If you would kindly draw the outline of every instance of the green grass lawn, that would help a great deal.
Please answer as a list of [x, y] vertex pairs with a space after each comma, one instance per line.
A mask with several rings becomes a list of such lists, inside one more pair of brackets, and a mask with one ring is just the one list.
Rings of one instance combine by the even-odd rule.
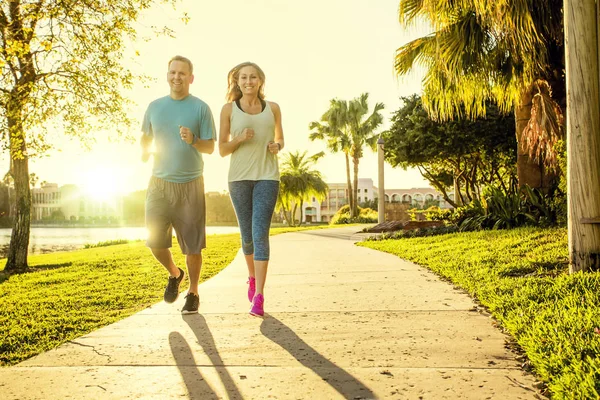
[[391, 253], [426, 267], [464, 289], [485, 306], [513, 337], [526, 354], [535, 373], [546, 383], [553, 399], [599, 399], [600, 393], [600, 273], [568, 274], [567, 229], [537, 229], [529, 228], [502, 231], [488, 231], [450, 234], [432, 237], [362, 242], [359, 245]]
[[[31, 270], [26, 273], [7, 276], [2, 272], [6, 260], [0, 260], [0, 365], [12, 365], [94, 330], [124, 318], [162, 300], [167, 275], [164, 268], [156, 261], [142, 240], [121, 244], [117, 241], [109, 241], [83, 250], [29, 256]], [[203, 264], [200, 282], [204, 281], [215, 275], [231, 263], [240, 247], [240, 239], [238, 234], [207, 236], [207, 247], [203, 252]], [[330, 228], [326, 226], [281, 227], [271, 229], [271, 235], [297, 231]], [[176, 265], [185, 266], [185, 261], [175, 242], [173, 254]]]

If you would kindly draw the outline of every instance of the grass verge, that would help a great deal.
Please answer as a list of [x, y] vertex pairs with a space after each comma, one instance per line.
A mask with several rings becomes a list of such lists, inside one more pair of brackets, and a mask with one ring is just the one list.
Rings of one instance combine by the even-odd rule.
[[[30, 272], [5, 277], [0, 284], [0, 365], [12, 365], [94, 330], [124, 318], [162, 300], [166, 277], [164, 268], [158, 264], [141, 240], [124, 244], [96, 247], [70, 252], [29, 256]], [[207, 249], [203, 251], [204, 260], [201, 277], [202, 282], [215, 275], [231, 262], [239, 248], [239, 234], [211, 235], [207, 237]], [[185, 265], [184, 258], [179, 251], [174, 251], [173, 255], [177, 265]]]
[[[116, 240], [98, 243], [82, 250], [29, 256], [30, 271], [22, 274], [8, 275], [2, 272], [6, 260], [1, 260], [0, 271], [0, 366], [12, 365], [104, 326], [129, 316], [162, 300], [166, 277], [164, 268], [156, 261], [142, 241], [125, 241], [125, 243]], [[207, 235], [207, 247], [203, 252], [203, 264], [200, 283], [215, 275], [231, 263], [240, 247], [239, 234]], [[325, 226], [280, 227], [271, 229], [272, 235], [298, 231], [329, 228]], [[174, 242], [173, 257], [177, 265], [186, 265], [183, 257]]]
[[513, 230], [458, 233], [430, 237], [361, 242], [359, 245], [394, 254], [428, 268], [462, 288], [487, 308], [513, 337], [527, 356], [532, 369], [546, 385], [553, 399], [595, 399], [600, 397], [600, 273], [568, 274], [567, 229], [544, 229], [522, 228]]

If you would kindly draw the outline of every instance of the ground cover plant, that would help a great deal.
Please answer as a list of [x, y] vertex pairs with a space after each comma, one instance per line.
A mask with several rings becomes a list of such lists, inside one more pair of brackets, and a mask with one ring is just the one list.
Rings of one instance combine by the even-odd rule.
[[563, 228], [519, 228], [510, 230], [493, 230], [457, 233], [428, 237], [377, 240], [361, 242], [359, 245], [394, 254], [428, 268], [465, 290], [487, 308], [513, 338], [528, 358], [527, 364], [547, 386], [548, 393], [557, 399], [582, 399], [600, 398], [600, 273], [568, 274], [567, 230]]

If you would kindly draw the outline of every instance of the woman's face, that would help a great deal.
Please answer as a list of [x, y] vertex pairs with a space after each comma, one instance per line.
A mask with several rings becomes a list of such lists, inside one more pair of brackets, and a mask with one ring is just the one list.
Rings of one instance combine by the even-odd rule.
[[254, 67], [250, 66], [246, 66], [240, 69], [238, 77], [238, 85], [240, 89], [244, 95], [257, 95], [259, 91], [262, 84], [262, 81], [261, 81], [257, 71]]

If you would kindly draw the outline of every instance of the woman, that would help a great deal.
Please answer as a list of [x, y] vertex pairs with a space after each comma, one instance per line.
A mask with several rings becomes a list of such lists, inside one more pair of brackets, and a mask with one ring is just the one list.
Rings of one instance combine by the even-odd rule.
[[220, 119], [219, 152], [223, 157], [231, 154], [229, 174], [229, 191], [236, 213], [241, 234], [243, 251], [248, 269], [248, 298], [252, 304], [250, 314], [256, 316], [264, 316], [264, 289], [270, 252], [269, 245], [269, 235], [270, 223], [277, 199], [279, 188], [279, 172], [277, 154], [284, 148], [284, 142], [280, 109], [277, 103], [264, 101], [265, 74], [257, 64], [245, 62], [233, 68], [228, 75], [227, 103], [222, 108]]

